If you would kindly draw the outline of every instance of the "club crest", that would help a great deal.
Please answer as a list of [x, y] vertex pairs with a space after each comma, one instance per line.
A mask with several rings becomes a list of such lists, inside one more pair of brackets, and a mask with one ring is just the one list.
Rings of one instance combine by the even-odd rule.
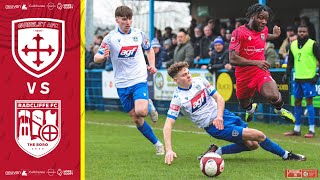
[[61, 100], [15, 100], [15, 137], [16, 141], [20, 148], [30, 155], [36, 158], [42, 157], [50, 153], [59, 144], [61, 137]]
[[47, 74], [56, 68], [62, 60], [64, 55], [65, 49], [65, 25], [63, 20], [60, 20], [48, 18], [28, 18], [26, 19], [20, 19], [12, 21], [12, 54], [15, 61], [24, 71], [35, 77], [39, 78]]

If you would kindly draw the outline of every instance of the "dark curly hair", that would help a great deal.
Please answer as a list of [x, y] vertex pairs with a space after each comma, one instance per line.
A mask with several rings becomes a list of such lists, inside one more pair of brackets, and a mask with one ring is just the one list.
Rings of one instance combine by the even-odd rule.
[[256, 3], [258, 4], [250, 5], [252, 6], [248, 7], [245, 17], [246, 15], [246, 20], [249, 21], [250, 17], [257, 13], [258, 15], [263, 11], [267, 11], [269, 14], [269, 19], [272, 19], [273, 13], [271, 9], [267, 6], [260, 4]]

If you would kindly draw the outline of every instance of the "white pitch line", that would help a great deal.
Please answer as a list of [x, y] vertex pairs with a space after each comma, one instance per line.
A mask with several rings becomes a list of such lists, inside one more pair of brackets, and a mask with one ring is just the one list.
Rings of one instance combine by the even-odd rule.
[[[123, 127], [134, 128], [136, 129], [137, 127], [133, 125], [124, 125], [109, 123], [104, 123], [91, 121], [87, 121], [87, 124], [92, 124], [97, 125], [108, 126]], [[204, 132], [190, 131], [186, 131], [182, 130], [172, 129], [172, 131], [177, 132], [187, 133], [198, 134], [208, 134]], [[156, 128], [152, 127], [153, 130], [161, 130], [161, 131], [164, 129], [160, 128]]]
[[[86, 121], [87, 124], [99, 125], [104, 126], [124, 127], [131, 128], [136, 128], [136, 126], [132, 125], [125, 125], [109, 123], [105, 123], [92, 121]], [[300, 141], [284, 140], [273, 138], [272, 137], [272, 141], [285, 142], [295, 143], [298, 144], [302, 143], [312, 145], [320, 146], [320, 143], [302, 142]], [[189, 131], [174, 129], [172, 129], [173, 132], [188, 133], [197, 134], [206, 135], [210, 135], [205, 132]], [[155, 127], [151, 128], [154, 130], [158, 130], [163, 131], [163, 129], [161, 128], [153, 128]]]

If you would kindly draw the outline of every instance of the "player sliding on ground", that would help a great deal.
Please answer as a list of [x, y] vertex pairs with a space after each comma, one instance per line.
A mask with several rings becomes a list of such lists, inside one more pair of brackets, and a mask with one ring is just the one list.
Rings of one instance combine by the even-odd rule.
[[171, 101], [163, 131], [166, 151], [165, 162], [170, 165], [177, 156], [175, 152], [172, 150], [171, 135], [173, 126], [180, 112], [190, 119], [194, 124], [200, 128], [202, 128], [210, 135], [215, 138], [225, 140], [234, 143], [219, 148], [213, 144], [207, 152], [213, 151], [221, 155], [224, 154], [233, 154], [257, 149], [259, 146], [268, 151], [281, 157], [285, 160], [293, 160], [302, 161], [307, 160], [305, 156], [286, 151], [277, 144], [273, 142], [262, 132], [256, 129], [248, 128], [246, 123], [242, 121], [240, 117], [236, 116], [225, 108], [225, 102], [221, 95], [219, 94], [207, 80], [200, 77], [193, 78], [189, 72], [188, 65], [186, 62], [181, 62], [171, 65], [168, 70], [168, 73], [178, 85], [174, 93]]

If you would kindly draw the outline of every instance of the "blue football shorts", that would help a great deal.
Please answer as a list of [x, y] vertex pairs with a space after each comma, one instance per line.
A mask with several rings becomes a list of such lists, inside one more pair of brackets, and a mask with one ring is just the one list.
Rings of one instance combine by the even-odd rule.
[[149, 99], [148, 88], [147, 82], [142, 82], [144, 83], [139, 83], [129, 87], [123, 88], [117, 88], [118, 95], [119, 95], [122, 106], [127, 113], [131, 111], [134, 107], [134, 104], [135, 100], [142, 99], [148, 100]]
[[242, 144], [243, 142], [242, 138], [243, 128], [246, 128], [248, 124], [241, 120], [242, 119], [231, 112], [229, 110], [225, 109], [224, 114], [224, 129], [222, 130], [218, 130], [215, 126], [211, 124], [210, 126], [205, 128], [208, 134], [215, 138], [239, 144]]
[[308, 98], [313, 97], [315, 97], [317, 95], [316, 88], [315, 84], [311, 84], [310, 82], [294, 82], [294, 89], [293, 87], [294, 91], [294, 97], [297, 98], [302, 99], [304, 97]]

